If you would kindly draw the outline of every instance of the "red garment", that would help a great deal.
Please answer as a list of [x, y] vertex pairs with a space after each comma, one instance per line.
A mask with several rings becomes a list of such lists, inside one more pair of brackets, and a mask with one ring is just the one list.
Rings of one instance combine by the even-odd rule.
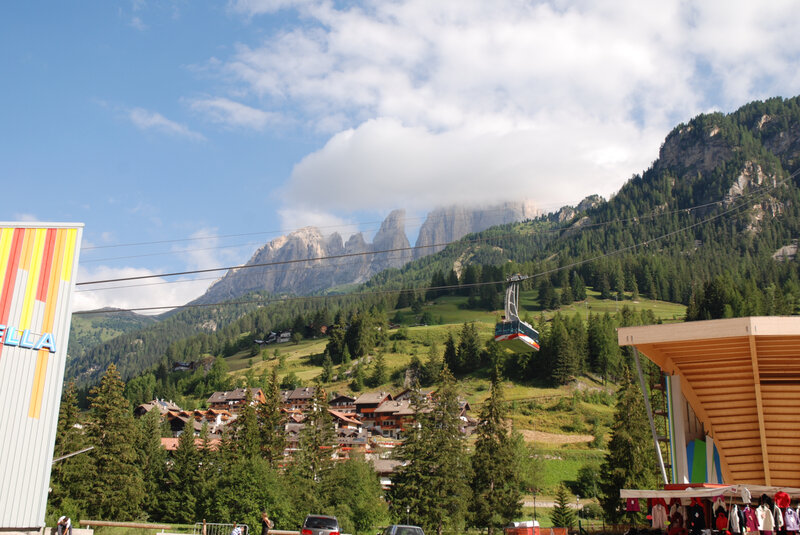
[[775, 494], [774, 499], [775, 505], [781, 508], [787, 508], [790, 504], [791, 500], [789, 495], [782, 491], [780, 491]]
[[728, 519], [724, 512], [720, 510], [717, 514], [715, 522], [717, 530], [726, 530], [728, 525]]
[[640, 510], [639, 500], [636, 498], [628, 498], [626, 501], [626, 511], [629, 512], [639, 512]]

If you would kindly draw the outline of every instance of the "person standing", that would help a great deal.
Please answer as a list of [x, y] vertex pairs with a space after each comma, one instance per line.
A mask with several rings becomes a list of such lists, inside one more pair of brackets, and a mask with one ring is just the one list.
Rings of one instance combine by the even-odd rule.
[[262, 511], [261, 517], [261, 521], [262, 527], [261, 535], [268, 535], [270, 529], [274, 528], [274, 524], [269, 518], [266, 511]]
[[71, 519], [66, 516], [62, 516], [58, 519], [57, 526], [57, 531], [58, 535], [72, 535], [72, 530]]
[[242, 529], [239, 527], [237, 522], [234, 522], [232, 531], [231, 531], [230, 535], [242, 535]]

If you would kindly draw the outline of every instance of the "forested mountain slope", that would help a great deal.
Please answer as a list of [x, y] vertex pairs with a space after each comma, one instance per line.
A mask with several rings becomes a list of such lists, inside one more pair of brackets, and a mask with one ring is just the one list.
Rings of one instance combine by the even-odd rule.
[[469, 235], [438, 253], [377, 274], [355, 294], [321, 299], [285, 300], [258, 307], [254, 304], [185, 310], [152, 327], [124, 335], [87, 350], [69, 363], [68, 374], [91, 383], [110, 362], [118, 362], [124, 377], [129, 377], [167, 357], [168, 361], [184, 360], [199, 353], [232, 354], [253, 341], [242, 333], [260, 334], [285, 327], [312, 330], [331, 323], [337, 311], [380, 309], [387, 313], [437, 293], [415, 292], [414, 287], [457, 285], [470, 296], [469, 306], [496, 309], [501, 301], [501, 285], [493, 283], [516, 271], [534, 275], [526, 283], [526, 289], [537, 288], [540, 307], [552, 308], [570, 300], [576, 287], [593, 286], [605, 298], [625, 293], [689, 305], [689, 316], [702, 317], [702, 299], [727, 300], [732, 314], [792, 314], [800, 294], [797, 260], [775, 260], [772, 253], [800, 237], [800, 181], [795, 174], [800, 168], [800, 97], [747, 104], [732, 114], [706, 114], [678, 126], [666, 137], [657, 161], [640, 175], [633, 176], [608, 202], [595, 198], [541, 218], [499, 226], [480, 233]]

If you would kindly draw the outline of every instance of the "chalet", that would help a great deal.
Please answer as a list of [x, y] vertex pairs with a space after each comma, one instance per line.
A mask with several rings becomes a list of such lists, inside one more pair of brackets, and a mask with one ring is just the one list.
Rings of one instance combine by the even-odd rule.
[[287, 393], [285, 397], [282, 395], [284, 402], [284, 407], [288, 409], [295, 409], [301, 411], [305, 411], [309, 409], [316, 393], [316, 387], [303, 387], [290, 391], [286, 391]]
[[328, 411], [332, 417], [335, 429], [337, 430], [344, 429], [361, 430], [363, 426], [361, 421], [354, 417], [354, 413], [343, 413], [329, 408]]
[[375, 458], [372, 461], [374, 468], [380, 479], [383, 490], [388, 490], [392, 484], [391, 478], [396, 471], [401, 465], [401, 461], [390, 459]]
[[[214, 392], [207, 401], [207, 406], [212, 409], [225, 409], [233, 411], [237, 411], [244, 403], [246, 398], [247, 389], [243, 388], [239, 388], [232, 391]], [[251, 389], [252, 405], [262, 404], [266, 402], [265, 394], [261, 388]]]
[[369, 449], [369, 435], [367, 431], [362, 429], [351, 429], [343, 428], [336, 431], [337, 442], [339, 446], [337, 454], [339, 458], [349, 459], [352, 451], [359, 451], [363, 454], [367, 453]]
[[[422, 402], [432, 401], [435, 391], [431, 389], [417, 389], [416, 394]], [[404, 390], [397, 395], [392, 399], [396, 400], [407, 400], [411, 401], [415, 392], [414, 390], [409, 388]]]
[[400, 438], [403, 431], [409, 428], [413, 423], [415, 419], [415, 410], [411, 406], [411, 402], [407, 400], [390, 400], [384, 402], [374, 410], [374, 424], [373, 431], [380, 434], [385, 437]]
[[392, 400], [391, 393], [382, 392], [374, 392], [366, 393], [358, 397], [355, 402], [357, 416], [363, 423], [366, 429], [371, 429], [375, 424], [375, 417], [374, 412], [384, 402]]
[[203, 425], [206, 425], [210, 437], [215, 438], [219, 437], [224, 427], [235, 420], [237, 417], [227, 410], [219, 409], [208, 409], [210, 410], [180, 411], [170, 411], [164, 417], [169, 424], [174, 436], [179, 436], [184, 431], [186, 423], [192, 421], [193, 431], [196, 436], [200, 436]]
[[332, 409], [342, 413], [355, 413], [356, 409], [355, 403], [356, 399], [350, 396], [344, 395], [338, 395], [329, 401], [329, 407]]
[[277, 338], [277, 343], [287, 343], [291, 340], [292, 332], [291, 330], [287, 330], [280, 333]]
[[154, 399], [153, 401], [139, 405], [134, 410], [134, 416], [140, 417], [155, 409], [159, 411], [162, 416], [170, 411], [178, 412], [182, 410], [180, 407], [171, 401], [166, 401], [162, 399]]

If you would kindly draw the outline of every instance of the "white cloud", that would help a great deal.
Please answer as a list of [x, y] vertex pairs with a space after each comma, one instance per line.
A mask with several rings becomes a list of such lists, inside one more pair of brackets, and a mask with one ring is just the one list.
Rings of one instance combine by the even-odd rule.
[[189, 235], [192, 240], [172, 247], [172, 252], [180, 257], [187, 270], [197, 270], [215, 268], [223, 266], [238, 265], [245, 262], [249, 254], [252, 254], [252, 249], [249, 245], [241, 246], [234, 246], [224, 245], [218, 235], [218, 228], [202, 228]]
[[[93, 310], [105, 307], [126, 309], [147, 307], [174, 306], [184, 304], [202, 295], [212, 281], [206, 280], [172, 282], [174, 278], [167, 279], [157, 278], [118, 282], [98, 285], [78, 286], [73, 298], [73, 311]], [[148, 269], [128, 267], [116, 268], [105, 266], [100, 266], [89, 268], [80, 265], [78, 282], [153, 275], [158, 273]], [[140, 312], [146, 314], [158, 314], [166, 311], [162, 309]]]
[[148, 26], [143, 22], [141, 18], [137, 16], [133, 16], [130, 21], [130, 26], [137, 30], [142, 31], [143, 31], [147, 30]]
[[282, 122], [280, 114], [263, 111], [223, 97], [191, 100], [190, 105], [192, 109], [206, 114], [210, 120], [233, 127], [238, 127], [256, 130], [262, 130], [268, 125]]
[[[674, 125], [710, 108], [730, 111], [752, 99], [800, 93], [800, 24], [791, 1], [774, 2], [766, 6], [740, 1], [633, 3], [580, 0], [531, 3], [508, 0], [485, 2], [456, 0], [347, 3], [342, 6], [322, 0], [294, 5], [301, 22], [272, 34], [261, 44], [242, 44], [218, 67], [242, 100], [259, 101], [259, 109], [293, 109], [310, 130], [326, 132], [331, 136], [326, 145], [297, 164], [286, 187], [286, 213], [335, 212], [396, 207], [425, 208], [431, 205], [531, 197], [542, 205], [577, 202], [585, 193], [609, 194], [655, 159], [660, 143]], [[252, 18], [288, 8], [283, 0], [243, 0], [230, 3], [233, 10]]]
[[[326, 235], [338, 232], [345, 240], [352, 234], [356, 232], [358, 225], [346, 219], [334, 215], [327, 211], [322, 211], [311, 206], [303, 205], [281, 209], [278, 212], [281, 219], [282, 227], [283, 231], [287, 233], [309, 226], [313, 226], [318, 228]], [[314, 195], [315, 199], [317, 195], [315, 191]]]
[[306, 3], [305, 0], [230, 0], [229, 7], [235, 12], [242, 13], [249, 16], [258, 15], [275, 12], [285, 8], [296, 7], [302, 3]]
[[176, 136], [199, 141], [206, 140], [202, 134], [192, 131], [186, 126], [168, 119], [159, 113], [139, 108], [134, 108], [129, 111], [128, 116], [132, 123], [141, 130], [154, 130]]
[[14, 215], [14, 220], [22, 222], [37, 222], [41, 220], [35, 214], [25, 213], [18, 213]]
[[[632, 124], [616, 124], [614, 137], [609, 137], [608, 126], [588, 118], [581, 122], [559, 120], [558, 116], [541, 116], [541, 122], [527, 129], [504, 133], [478, 133], [462, 130], [434, 133], [420, 127], [409, 128], [392, 119], [371, 120], [356, 128], [336, 135], [320, 150], [306, 157], [295, 167], [286, 192], [292, 206], [309, 207], [322, 205], [335, 212], [351, 212], [367, 206], [375, 210], [386, 210], [399, 206], [412, 210], [422, 210], [438, 204], [489, 202], [518, 199], [532, 199], [542, 208], [552, 208], [577, 201], [576, 192], [598, 192], [607, 196], [619, 185], [619, 168], [641, 168], [643, 155], [653, 160], [659, 140], [655, 135], [645, 136]], [[566, 137], [572, 138], [569, 144], [562, 143]]]

